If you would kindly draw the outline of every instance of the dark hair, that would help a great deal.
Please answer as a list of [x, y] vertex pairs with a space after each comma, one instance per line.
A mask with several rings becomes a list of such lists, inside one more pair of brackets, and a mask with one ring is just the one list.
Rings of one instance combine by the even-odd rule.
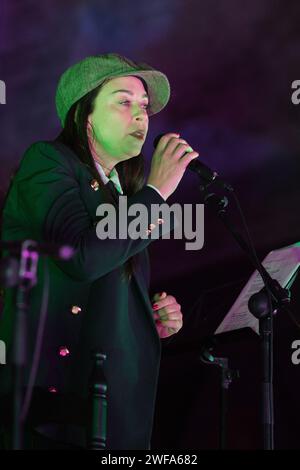
[[[89, 114], [93, 111], [95, 100], [101, 88], [108, 80], [106, 80], [99, 86], [87, 94], [71, 106], [66, 117], [64, 128], [55, 140], [61, 142], [73, 150], [80, 160], [87, 165], [100, 186], [106, 188], [100, 177], [95, 165], [94, 159], [89, 148], [87, 132], [86, 127]], [[116, 166], [119, 175], [120, 181], [124, 194], [131, 196], [143, 187], [145, 181], [144, 170], [144, 156], [141, 154], [135, 158], [119, 162]], [[126, 278], [130, 280], [135, 267], [138, 261], [138, 254], [127, 260], [124, 266], [124, 273]], [[111, 194], [108, 190], [106, 194], [109, 200], [113, 201]], [[140, 77], [136, 77], [143, 81], [146, 91], [148, 91], [146, 83]]]

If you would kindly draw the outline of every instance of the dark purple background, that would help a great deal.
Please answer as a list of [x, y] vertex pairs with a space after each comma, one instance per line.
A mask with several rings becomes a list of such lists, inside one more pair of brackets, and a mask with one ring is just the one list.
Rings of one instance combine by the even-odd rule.
[[[149, 166], [152, 154], [152, 140], [158, 133], [177, 131], [199, 151], [201, 158], [233, 184], [239, 197], [260, 257], [264, 257], [269, 251], [300, 240], [298, 205], [300, 197], [299, 173], [300, 123], [300, 107], [291, 103], [291, 83], [300, 77], [299, 65], [300, 47], [300, 4], [297, 0], [285, 1], [256, 0], [245, 2], [234, 0], [141, 0], [137, 2], [114, 0], [93, 1], [67, 0], [13, 2], [2, 0], [0, 15], [0, 79], [6, 81], [7, 103], [1, 106], [1, 186], [3, 195], [7, 187], [10, 175], [26, 148], [34, 141], [54, 138], [61, 129], [55, 112], [54, 95], [59, 76], [68, 66], [88, 55], [117, 52], [136, 60], [148, 63], [167, 74], [171, 84], [171, 99], [166, 109], [151, 119], [148, 137], [144, 151]], [[200, 251], [185, 251], [183, 241], [157, 240], [150, 248], [152, 263], [152, 292], [165, 290], [177, 298], [185, 316], [185, 326], [169, 346], [165, 346], [157, 404], [157, 413], [153, 440], [157, 448], [216, 448], [218, 425], [218, 371], [198, 364], [188, 346], [179, 349], [181, 343], [190, 343], [203, 336], [203, 317], [209, 314], [212, 329], [218, 316], [223, 316], [252, 270], [246, 257], [214, 216], [205, 211], [205, 247]], [[257, 448], [261, 446], [259, 416], [259, 342], [256, 336], [249, 333], [246, 337], [223, 347], [222, 354], [227, 353], [240, 369], [241, 379], [232, 386], [229, 425], [229, 448]], [[287, 317], [281, 317], [276, 320], [275, 365], [276, 393], [276, 445], [283, 448], [299, 447], [299, 434], [297, 423], [299, 419], [300, 366], [291, 366], [291, 341], [300, 338], [300, 332]], [[198, 202], [197, 178], [188, 171], [169, 202]]]

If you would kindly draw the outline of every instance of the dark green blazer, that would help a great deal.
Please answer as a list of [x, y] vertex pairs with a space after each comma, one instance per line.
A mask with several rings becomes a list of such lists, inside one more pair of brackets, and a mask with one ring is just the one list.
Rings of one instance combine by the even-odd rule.
[[[48, 311], [35, 387], [35, 396], [42, 396], [41, 405], [34, 418], [37, 425], [53, 421], [72, 421], [75, 426], [85, 424], [85, 401], [88, 391], [88, 383], [92, 365], [91, 350], [100, 349], [107, 354], [104, 370], [108, 386], [108, 414], [107, 443], [109, 449], [148, 449], [150, 440], [161, 349], [160, 339], [157, 333], [148, 292], [149, 284], [149, 265], [147, 246], [152, 239], [101, 240], [96, 237], [96, 206], [107, 201], [104, 187], [95, 188], [92, 171], [71, 151], [64, 145], [49, 141], [35, 143], [26, 151], [9, 192], [4, 209], [2, 239], [7, 240], [32, 239], [42, 241], [71, 244], [75, 249], [75, 256], [69, 261], [48, 259], [50, 283]], [[10, 393], [10, 348], [12, 340], [14, 315], [13, 290], [6, 290], [4, 310], [0, 327], [0, 339], [5, 340], [8, 350], [8, 364], [1, 369], [0, 385], [2, 394]], [[44, 276], [43, 269], [44, 260], [40, 258], [38, 282], [31, 292], [31, 307], [28, 319], [28, 365], [26, 369], [26, 381], [32, 360], [37, 331]], [[128, 199], [128, 206], [135, 203], [143, 203], [150, 210], [151, 204], [161, 204], [165, 201], [153, 188], [145, 186]], [[138, 253], [139, 263], [131, 280], [124, 280], [122, 274], [126, 260]], [[149, 223], [154, 223], [162, 233], [162, 226], [158, 227], [157, 221], [149, 219]]]

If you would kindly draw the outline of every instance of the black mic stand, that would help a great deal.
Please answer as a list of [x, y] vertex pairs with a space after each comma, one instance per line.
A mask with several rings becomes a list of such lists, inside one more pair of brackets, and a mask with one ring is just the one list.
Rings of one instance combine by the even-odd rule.
[[[250, 311], [259, 321], [259, 329], [261, 340], [261, 345], [263, 364], [263, 378], [262, 383], [263, 403], [262, 416], [263, 414], [264, 438], [264, 449], [274, 449], [274, 417], [273, 394], [273, 316], [277, 313], [278, 309], [274, 305], [275, 303], [265, 287], [261, 291], [251, 296], [248, 303], [248, 307]], [[288, 296], [290, 300], [290, 292], [288, 291]]]
[[227, 426], [228, 402], [229, 388], [234, 378], [239, 378], [239, 370], [234, 370], [229, 368], [228, 358], [222, 357], [215, 357], [211, 355], [212, 347], [204, 347], [200, 355], [201, 361], [205, 363], [217, 366], [221, 368], [220, 381], [220, 407], [219, 446], [220, 450], [226, 450]]
[[90, 379], [89, 389], [88, 406], [87, 442], [87, 449], [92, 450], [106, 450], [107, 428], [107, 382], [104, 374], [103, 367], [104, 362], [107, 358], [106, 354], [100, 351], [93, 351], [92, 353], [93, 367]]
[[249, 246], [228, 218], [227, 213], [228, 200], [226, 196], [221, 197], [212, 192], [208, 192], [208, 188], [209, 184], [205, 183], [200, 185], [200, 189], [203, 202], [218, 216], [242, 249], [247, 254], [255, 268], [261, 276], [265, 286], [263, 291], [253, 295], [249, 300], [249, 311], [259, 319], [261, 341], [262, 345], [263, 379], [262, 383], [263, 399], [263, 435], [264, 449], [269, 450], [274, 449], [274, 422], [273, 399], [273, 385], [272, 381], [273, 367], [273, 314], [277, 312], [279, 308], [290, 302], [290, 293], [288, 289], [282, 288], [278, 282], [272, 278], [258, 259], [255, 253]]
[[51, 255], [51, 252], [63, 259], [68, 259], [73, 256], [73, 249], [68, 246], [57, 246], [53, 244], [43, 244], [39, 243], [34, 240], [24, 240], [20, 241], [0, 241], [0, 248], [15, 255], [6, 256], [1, 260], [0, 273], [0, 277], [2, 285], [7, 288], [16, 287], [15, 298], [15, 307], [14, 331], [11, 362], [12, 366], [12, 391], [13, 399], [12, 422], [12, 439], [11, 446], [13, 450], [21, 450], [23, 447], [23, 430], [27, 412], [30, 402], [27, 395], [25, 401], [23, 396], [24, 386], [24, 370], [27, 363], [27, 318], [29, 311], [29, 295], [32, 288], [37, 282], [37, 270], [39, 254]]
[[31, 289], [37, 282], [37, 266], [39, 257], [38, 252], [34, 250], [34, 243], [30, 240], [25, 240], [22, 244], [21, 249], [19, 269], [16, 294], [16, 307], [15, 322], [14, 337], [12, 353], [13, 377], [13, 418], [12, 441], [12, 450], [21, 450], [23, 447], [23, 427], [24, 423], [22, 417], [23, 387], [23, 378], [24, 370], [27, 360], [27, 317], [29, 309], [29, 293]]

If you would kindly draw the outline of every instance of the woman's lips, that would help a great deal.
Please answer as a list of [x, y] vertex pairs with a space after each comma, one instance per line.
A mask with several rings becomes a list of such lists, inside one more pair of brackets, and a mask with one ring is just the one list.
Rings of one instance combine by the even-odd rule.
[[140, 134], [130, 134], [131, 136], [136, 138], [140, 140], [144, 140], [144, 136]]

